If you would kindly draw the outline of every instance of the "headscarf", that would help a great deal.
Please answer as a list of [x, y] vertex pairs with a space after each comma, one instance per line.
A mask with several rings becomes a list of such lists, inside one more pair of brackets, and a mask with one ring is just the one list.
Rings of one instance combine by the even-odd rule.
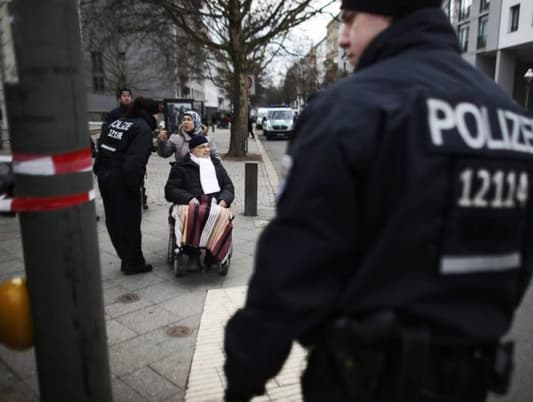
[[184, 117], [185, 115], [189, 116], [193, 119], [194, 125], [194, 127], [192, 131], [186, 133], [190, 135], [190, 136], [203, 134], [203, 130], [201, 124], [201, 119], [198, 113], [194, 111], [190, 110], [183, 113]]

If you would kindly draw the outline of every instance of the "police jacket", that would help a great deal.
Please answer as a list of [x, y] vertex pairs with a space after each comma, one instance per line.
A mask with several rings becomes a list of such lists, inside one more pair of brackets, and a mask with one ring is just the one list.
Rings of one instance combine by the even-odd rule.
[[260, 393], [266, 380], [279, 371], [294, 340], [311, 345], [331, 318], [342, 315], [359, 316], [381, 310], [394, 310], [401, 318], [429, 328], [433, 334], [474, 343], [493, 343], [508, 330], [513, 313], [525, 290], [531, 273], [533, 248], [531, 198], [533, 142], [533, 120], [494, 83], [461, 58], [456, 36], [441, 9], [422, 9], [398, 20], [373, 40], [362, 56], [355, 73], [316, 96], [297, 121], [297, 138], [291, 150], [292, 165], [279, 199], [276, 216], [261, 235], [245, 307], [237, 312], [227, 324], [225, 341], [228, 388]]
[[123, 117], [127, 114], [129, 107], [121, 103], [119, 106], [111, 110], [107, 115], [105, 119], [105, 121], [102, 125], [101, 130], [101, 134], [102, 134], [107, 130], [107, 126], [114, 121], [119, 119], [119, 118]]
[[109, 124], [98, 140], [98, 150], [93, 170], [96, 175], [98, 175], [105, 171], [113, 171], [122, 176], [126, 184], [132, 186], [141, 186], [144, 177], [146, 165], [152, 149], [152, 132], [155, 127], [155, 119], [145, 111], [141, 109], [133, 109], [129, 112], [127, 117], [123, 117], [113, 121]]
[[[198, 164], [192, 161], [188, 153], [184, 158], [182, 162], [176, 163], [171, 169], [167, 183], [165, 187], [165, 193], [166, 199], [170, 202], [178, 204], [186, 204], [193, 198], [199, 199], [204, 193], [202, 189], [200, 178], [200, 170]], [[209, 194], [216, 199], [217, 203], [223, 199], [229, 207], [234, 198], [234, 187], [232, 182], [222, 164], [218, 158], [210, 157], [214, 166], [219, 186], [221, 190], [217, 193]]]

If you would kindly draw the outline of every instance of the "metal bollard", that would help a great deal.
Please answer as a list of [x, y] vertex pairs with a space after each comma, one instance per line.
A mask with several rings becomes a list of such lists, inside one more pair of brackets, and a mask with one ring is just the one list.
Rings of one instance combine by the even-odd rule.
[[244, 215], [247, 216], [257, 216], [257, 211], [258, 171], [258, 164], [251, 162], [245, 162], [245, 198], [244, 202], [245, 206]]

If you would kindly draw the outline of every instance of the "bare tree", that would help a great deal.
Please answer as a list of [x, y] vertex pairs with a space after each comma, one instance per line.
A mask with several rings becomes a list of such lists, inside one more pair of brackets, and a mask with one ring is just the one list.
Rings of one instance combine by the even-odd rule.
[[[210, 58], [216, 62], [220, 68], [228, 73], [230, 93], [233, 109], [233, 119], [229, 155], [239, 157], [245, 155], [244, 146], [247, 130], [248, 99], [247, 88], [247, 74], [253, 71], [254, 66], [264, 66], [271, 59], [284, 50], [284, 41], [290, 30], [315, 15], [322, 12], [335, 0], [301, 0], [295, 1], [273, 0], [265, 1], [237, 0], [138, 0], [146, 6], [143, 21], [150, 25], [169, 23], [182, 29], [188, 39], [203, 46], [209, 53]], [[115, 3], [131, 5], [131, 0], [119, 0]]]
[[91, 58], [87, 60], [86, 66], [99, 69], [102, 81], [101, 88], [108, 91], [125, 86], [141, 91], [151, 90], [157, 84], [178, 82], [181, 89], [191, 80], [200, 74], [205, 57], [201, 46], [188, 40], [180, 29], [166, 24], [146, 24], [143, 17], [147, 12], [147, 8], [138, 2], [120, 6], [113, 0], [86, 0], [80, 2], [80, 12], [82, 24], [82, 36], [85, 49]]

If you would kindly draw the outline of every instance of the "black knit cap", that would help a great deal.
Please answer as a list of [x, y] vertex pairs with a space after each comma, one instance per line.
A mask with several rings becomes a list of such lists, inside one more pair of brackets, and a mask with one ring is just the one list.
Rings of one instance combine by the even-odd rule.
[[192, 136], [189, 142], [189, 149], [191, 150], [196, 147], [202, 144], [207, 143], [208, 143], [208, 139], [203, 135], [199, 134], [197, 135]]
[[390, 16], [402, 16], [422, 8], [435, 7], [441, 7], [442, 3], [442, 0], [342, 0], [341, 9], [346, 10], [357, 11]]
[[123, 93], [129, 93], [129, 94], [132, 98], [133, 96], [131, 89], [124, 87], [122, 88], [117, 89], [116, 96], [118, 98], [120, 98]]

